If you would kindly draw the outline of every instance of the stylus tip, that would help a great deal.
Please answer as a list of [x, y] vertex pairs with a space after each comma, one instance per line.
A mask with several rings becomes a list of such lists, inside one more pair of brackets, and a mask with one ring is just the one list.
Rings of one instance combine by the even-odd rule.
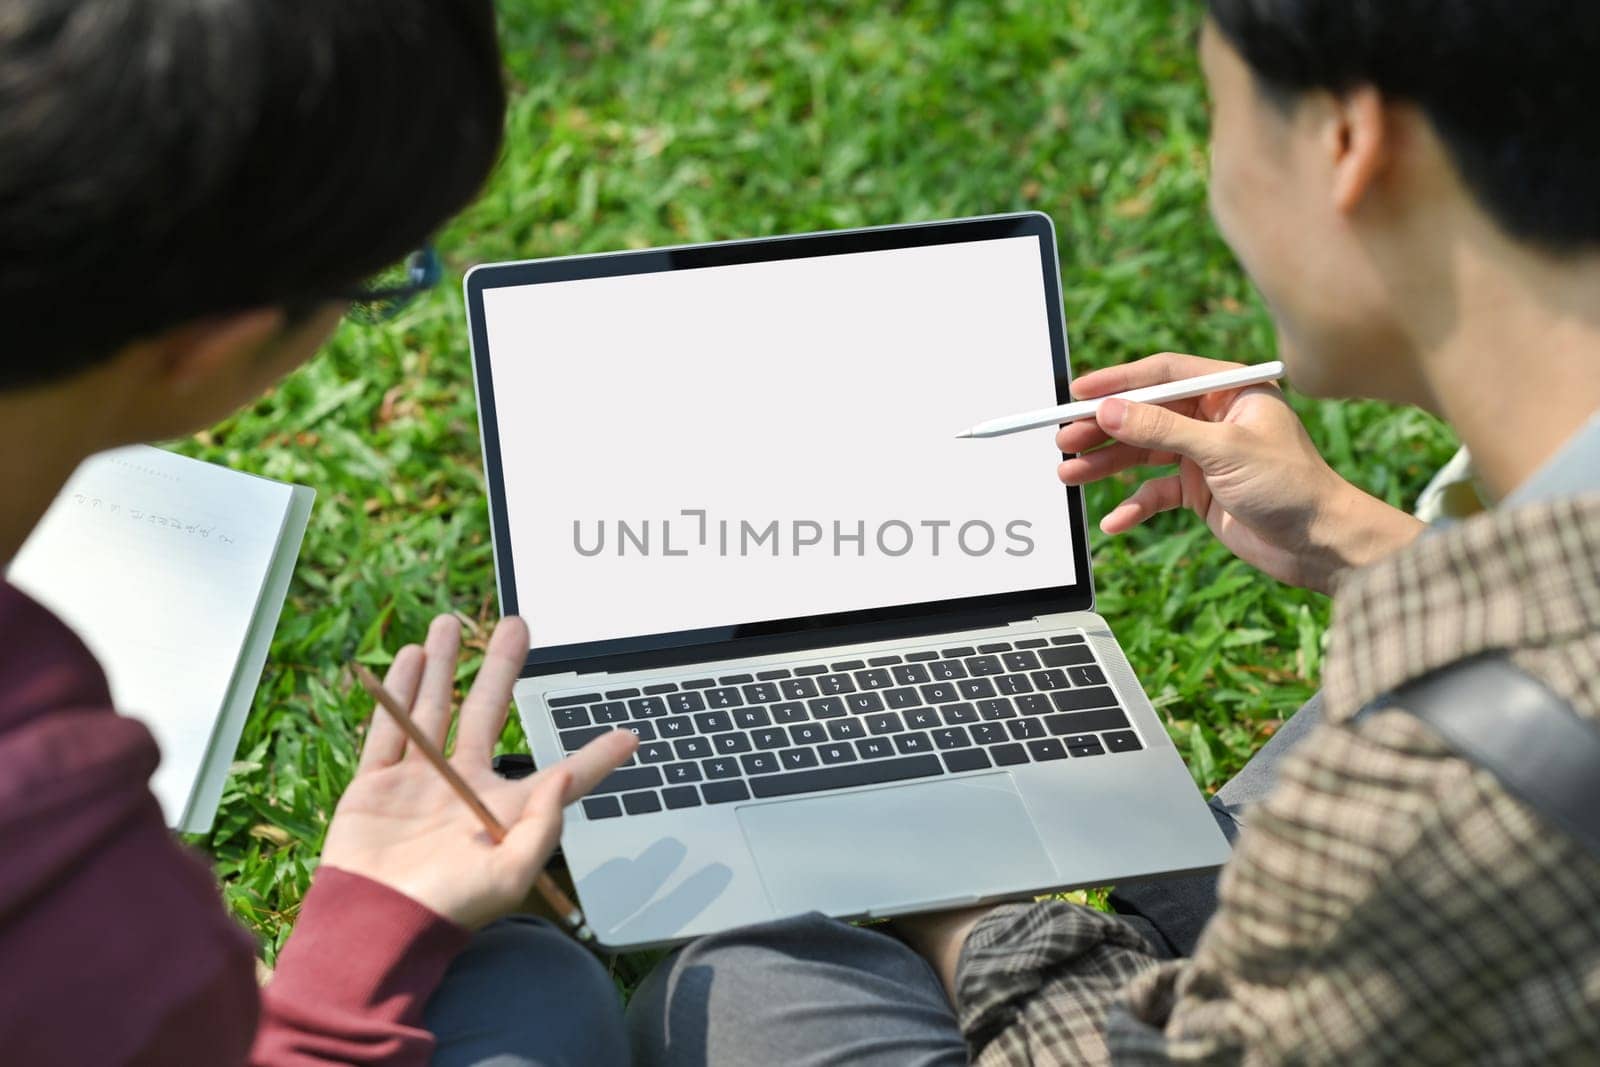
[[972, 438], [973, 434], [969, 431], [963, 431], [954, 436], [959, 439], [968, 438]]

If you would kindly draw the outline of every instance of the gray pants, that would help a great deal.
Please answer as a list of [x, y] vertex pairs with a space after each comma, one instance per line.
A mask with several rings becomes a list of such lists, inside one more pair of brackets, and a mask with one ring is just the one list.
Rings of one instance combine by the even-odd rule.
[[[779, 1064], [807, 1067], [842, 1064], [893, 1067], [967, 1064], [967, 1048], [940, 982], [929, 965], [899, 940], [870, 928], [859, 928], [814, 914], [700, 938], [662, 962], [634, 995], [627, 1014], [635, 1064], [677, 1066]], [[1162, 952], [1187, 956], [1216, 906], [1216, 874], [1120, 885], [1110, 902]], [[1230, 841], [1236, 838], [1243, 810], [1267, 794], [1283, 755], [1321, 719], [1320, 694], [1302, 708], [1210, 802], [1216, 819]]]

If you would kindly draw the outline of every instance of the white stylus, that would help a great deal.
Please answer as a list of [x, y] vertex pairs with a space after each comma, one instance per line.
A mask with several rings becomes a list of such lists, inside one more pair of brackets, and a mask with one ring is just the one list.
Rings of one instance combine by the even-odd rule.
[[1042, 427], [1051, 427], [1094, 417], [1102, 401], [1115, 397], [1133, 402], [1157, 404], [1195, 397], [1210, 393], [1270, 382], [1285, 377], [1285, 367], [1281, 361], [1271, 362], [1147, 387], [1055, 407], [1016, 414], [979, 423], [956, 435], [960, 438], [990, 438]]

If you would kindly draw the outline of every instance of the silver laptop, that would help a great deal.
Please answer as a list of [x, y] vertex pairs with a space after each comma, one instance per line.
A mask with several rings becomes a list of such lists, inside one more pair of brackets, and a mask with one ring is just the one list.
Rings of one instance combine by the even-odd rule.
[[514, 697], [536, 762], [547, 766], [607, 729], [630, 728], [642, 739], [636, 758], [568, 812], [561, 844], [590, 924], [607, 947], [637, 949], [812, 910], [844, 918], [891, 916], [1216, 867], [1229, 848], [1094, 601], [1081, 492], [1061, 487], [1051, 429], [980, 441], [954, 437], [975, 421], [1068, 400], [1068, 357], [1051, 220], [1031, 213], [482, 266], [468, 273], [466, 288], [501, 607], [528, 620], [533, 643]]

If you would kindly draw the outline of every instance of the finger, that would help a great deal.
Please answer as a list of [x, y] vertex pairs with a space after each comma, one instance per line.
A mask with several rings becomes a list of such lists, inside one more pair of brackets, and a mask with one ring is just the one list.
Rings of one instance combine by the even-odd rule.
[[1179, 353], [1163, 352], [1138, 360], [1093, 371], [1073, 380], [1072, 393], [1076, 398], [1087, 399], [1144, 387], [1171, 382], [1240, 367], [1241, 363], [1215, 360]]
[[1103, 518], [1099, 526], [1103, 532], [1110, 535], [1124, 533], [1157, 514], [1181, 507], [1183, 499], [1182, 486], [1178, 475], [1169, 475], [1148, 481]]
[[1138, 447], [1179, 454], [1193, 460], [1203, 468], [1215, 466], [1237, 451], [1235, 428], [1229, 424], [1193, 419], [1164, 406], [1134, 403], [1119, 399], [1107, 399], [1101, 403], [1096, 419], [1101, 428], [1117, 441]]
[[563, 772], [569, 779], [563, 795], [563, 804], [574, 803], [589, 792], [604, 778], [629, 758], [638, 747], [638, 737], [630, 731], [619, 728], [596, 738], [552, 768]]
[[[415, 701], [412, 708], [412, 718], [423, 734], [443, 750], [453, 713], [454, 676], [459, 654], [461, 628], [458, 620], [448, 614], [435, 617], [430, 627], [425, 642], [425, 662]], [[422, 758], [419, 754], [408, 751], [407, 758]]]
[[487, 763], [504, 728], [513, 688], [524, 664], [529, 648], [529, 635], [526, 625], [520, 618], [513, 616], [502, 619], [496, 626], [487, 647], [483, 663], [462, 705], [454, 755], [469, 763]]
[[[404, 733], [390, 714], [375, 706], [358, 766], [358, 772], [388, 766], [399, 760], [405, 751], [406, 739]], [[404, 707], [409, 708], [414, 701], [424, 662], [424, 651], [419, 645], [411, 644], [403, 647], [397, 652], [384, 678], [383, 685]]]
[[1083, 453], [1106, 443], [1110, 439], [1094, 419], [1084, 419], [1062, 427], [1057, 431], [1056, 444], [1059, 451], [1069, 454]]
[[1136, 466], [1161, 466], [1176, 463], [1176, 456], [1169, 452], [1161, 452], [1118, 443], [1063, 461], [1058, 468], [1059, 479], [1068, 485], [1082, 485], [1105, 478]]
[[570, 776], [559, 767], [541, 776], [533, 783], [517, 818], [511, 824], [498, 849], [508, 855], [517, 870], [518, 877], [527, 881], [516, 895], [524, 896], [537, 874], [546, 864], [559, 839], [563, 823], [563, 812]]

